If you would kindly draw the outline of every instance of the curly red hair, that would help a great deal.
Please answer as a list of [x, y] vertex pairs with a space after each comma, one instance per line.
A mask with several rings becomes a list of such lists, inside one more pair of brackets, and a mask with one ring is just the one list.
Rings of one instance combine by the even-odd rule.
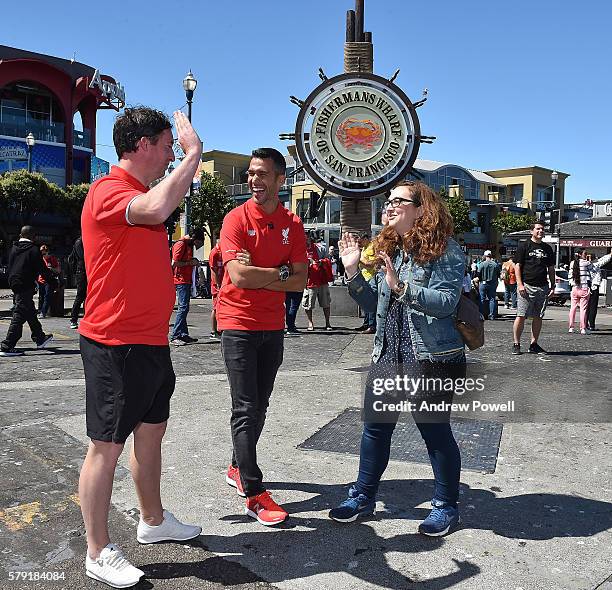
[[421, 182], [413, 181], [402, 181], [394, 188], [409, 187], [411, 197], [415, 202], [415, 206], [422, 208], [422, 214], [415, 222], [413, 227], [403, 236], [399, 236], [395, 230], [387, 226], [381, 232], [374, 240], [374, 252], [384, 251], [392, 258], [397, 248], [401, 245], [405, 251], [412, 254], [415, 261], [419, 264], [423, 264], [440, 257], [446, 250], [448, 238], [454, 235], [454, 226], [452, 217], [443, 199], [427, 185]]

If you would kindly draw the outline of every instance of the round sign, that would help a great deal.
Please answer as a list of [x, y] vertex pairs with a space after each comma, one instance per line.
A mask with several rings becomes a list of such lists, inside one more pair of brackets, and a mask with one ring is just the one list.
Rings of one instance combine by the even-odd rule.
[[379, 76], [361, 73], [357, 76], [353, 74], [344, 74], [327, 80], [313, 91], [301, 108], [296, 127], [296, 145], [301, 163], [315, 183], [341, 196], [354, 198], [369, 197], [385, 193], [399, 181], [405, 178], [416, 158], [420, 141], [420, 129], [416, 111], [408, 97], [394, 84]]

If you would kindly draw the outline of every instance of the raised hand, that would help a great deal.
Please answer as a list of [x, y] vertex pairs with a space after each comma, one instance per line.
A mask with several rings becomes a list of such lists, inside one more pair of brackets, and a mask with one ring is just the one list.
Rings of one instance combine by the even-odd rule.
[[200, 158], [202, 151], [202, 143], [186, 115], [180, 111], [175, 111], [174, 116], [175, 126], [177, 133], [179, 143], [185, 155], [196, 154]]
[[383, 260], [384, 266], [380, 269], [384, 271], [387, 284], [392, 291], [398, 286], [399, 280], [397, 273], [395, 269], [392, 261], [386, 252], [379, 252], [379, 257]]
[[361, 250], [359, 246], [358, 239], [353, 234], [345, 233], [338, 242], [339, 253], [346, 272], [349, 277], [357, 272], [361, 254]]

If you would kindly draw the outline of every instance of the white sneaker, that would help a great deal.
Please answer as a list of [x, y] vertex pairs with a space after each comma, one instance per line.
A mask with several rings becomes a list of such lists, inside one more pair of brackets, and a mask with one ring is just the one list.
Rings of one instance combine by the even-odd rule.
[[137, 541], [142, 544], [154, 543], [162, 541], [185, 541], [199, 536], [202, 530], [200, 526], [189, 525], [181, 523], [169, 511], [163, 510], [163, 520], [161, 524], [156, 526], [151, 526], [140, 519], [137, 530]]
[[85, 565], [87, 576], [116, 588], [127, 588], [136, 585], [144, 574], [144, 572], [130, 564], [121, 551], [115, 544], [108, 544], [101, 552], [97, 559], [91, 559], [87, 553]]
[[574, 333], [574, 328], [572, 327], [570, 327], [568, 331], [568, 333]]
[[584, 329], [581, 329], [580, 332], [581, 335], [586, 335], [587, 333], [588, 332]]

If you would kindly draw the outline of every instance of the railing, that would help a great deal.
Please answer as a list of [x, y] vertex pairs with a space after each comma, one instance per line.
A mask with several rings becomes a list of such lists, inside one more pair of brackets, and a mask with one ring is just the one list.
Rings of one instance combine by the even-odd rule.
[[25, 138], [28, 133], [32, 133], [37, 140], [58, 143], [64, 143], [64, 123], [53, 123], [37, 121], [28, 121], [22, 120], [20, 121], [6, 121], [0, 122], [0, 135], [5, 135], [20, 138]]
[[76, 146], [91, 148], [91, 130], [86, 129], [82, 131], [74, 130], [73, 133], [73, 145]]

